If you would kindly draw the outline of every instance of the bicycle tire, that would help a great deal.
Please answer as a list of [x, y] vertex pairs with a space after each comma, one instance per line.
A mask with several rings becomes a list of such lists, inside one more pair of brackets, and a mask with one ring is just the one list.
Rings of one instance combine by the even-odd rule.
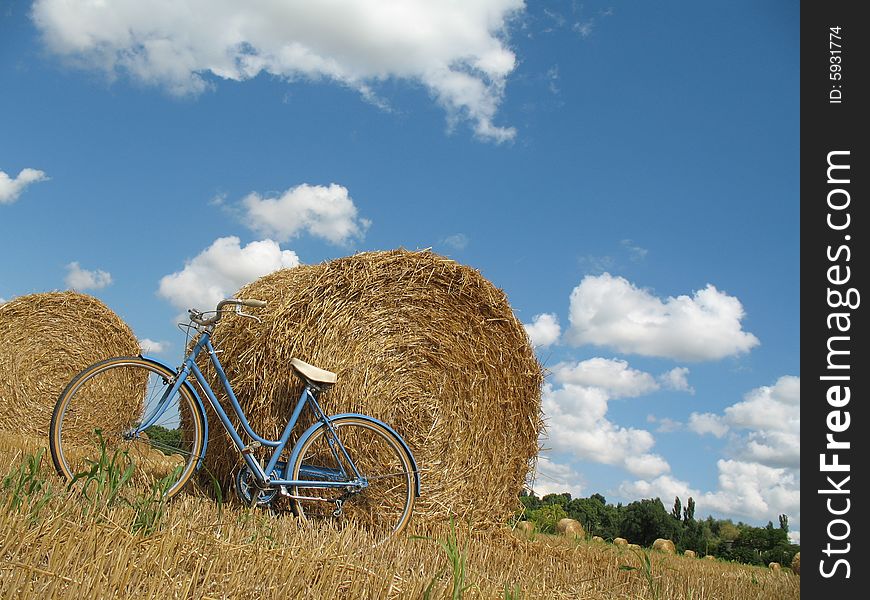
[[[368, 530], [378, 543], [403, 531], [410, 520], [416, 498], [414, 461], [396, 434], [377, 423], [361, 417], [345, 416], [331, 420], [331, 424], [363, 478], [369, 482], [368, 487], [348, 495], [343, 504], [341, 516], [334, 515], [334, 499], [346, 494], [349, 490], [340, 488], [292, 487], [291, 496], [316, 497], [320, 500], [293, 499], [292, 504], [297, 517], [307, 521], [328, 522], [342, 527], [351, 522]], [[291, 469], [291, 480], [346, 480], [340, 473], [353, 473], [341, 452], [333, 452], [329, 444], [331, 433], [325, 425], [321, 425], [303, 442], [296, 460]]]
[[175, 373], [164, 365], [137, 357], [115, 357], [93, 364], [74, 377], [59, 396], [52, 415], [49, 439], [52, 459], [57, 472], [70, 482], [92, 478], [99, 469], [114, 468], [116, 478], [129, 473], [124, 487], [133, 494], [150, 494], [157, 490], [166, 499], [173, 497], [183, 488], [198, 466], [204, 442], [204, 417], [190, 390], [182, 385], [166, 411], [157, 422], [138, 435], [131, 434], [142, 424], [175, 379]]

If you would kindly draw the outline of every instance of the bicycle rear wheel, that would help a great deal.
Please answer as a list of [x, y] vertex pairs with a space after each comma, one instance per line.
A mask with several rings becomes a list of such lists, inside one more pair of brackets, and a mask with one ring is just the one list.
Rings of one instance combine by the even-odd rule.
[[[183, 385], [171, 400], [167, 397], [176, 373], [165, 367], [138, 357], [117, 357], [94, 364], [77, 375], [62, 392], [55, 406], [50, 426], [50, 448], [55, 469], [70, 482], [76, 478], [85, 482], [102, 476], [121, 481], [125, 490], [133, 495], [153, 493], [156, 489], [167, 499], [177, 494], [190, 478], [198, 463], [204, 440], [204, 418], [190, 391]], [[141, 432], [141, 427], [159, 408], [162, 398], [165, 409], [155, 423]]]
[[[413, 460], [397, 436], [379, 424], [363, 418], [347, 416], [334, 419], [331, 423], [339, 439], [366, 485], [360, 489], [340, 488], [296, 487], [291, 489], [291, 495], [307, 497], [294, 499], [294, 509], [298, 517], [312, 521], [333, 523], [340, 527], [352, 522], [366, 529], [380, 542], [391, 536], [402, 532], [410, 520], [416, 497], [414, 465]], [[321, 425], [303, 444], [291, 473], [291, 479], [311, 481], [350, 481], [355, 477], [353, 468], [335, 442], [333, 435], [325, 425]], [[337, 498], [342, 500], [340, 514], [335, 514]]]

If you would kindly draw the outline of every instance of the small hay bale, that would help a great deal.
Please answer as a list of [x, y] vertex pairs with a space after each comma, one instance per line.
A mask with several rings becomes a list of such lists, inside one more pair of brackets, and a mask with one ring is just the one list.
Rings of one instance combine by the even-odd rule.
[[533, 523], [528, 521], [519, 521], [516, 525], [515, 530], [527, 536], [529, 536], [534, 533], [535, 527]]
[[690, 558], [696, 558], [696, 554], [694, 551], [690, 550], [685, 550], [683, 554], [685, 557]]
[[653, 550], [659, 551], [668, 554], [676, 554], [676, 549], [673, 541], [667, 539], [659, 538], [654, 541], [653, 546], [652, 545]]
[[[538, 438], [542, 428], [541, 399], [542, 370], [525, 331], [504, 294], [476, 270], [428, 251], [395, 251], [363, 253], [322, 263], [273, 272], [242, 288], [236, 297], [267, 300], [268, 306], [255, 312], [262, 322], [232, 317], [221, 320], [214, 332], [215, 345], [224, 352], [219, 356], [255, 431], [274, 440], [279, 437], [303, 386], [288, 364], [294, 357], [338, 374], [338, 382], [320, 401], [326, 413], [357, 412], [369, 414], [391, 425], [409, 444], [421, 471], [421, 495], [415, 506], [415, 521], [445, 521], [450, 517], [479, 525], [504, 523], [519, 506], [518, 496], [538, 453]], [[220, 427], [212, 427], [206, 466], [223, 485], [229, 485], [239, 455]], [[205, 369], [214, 389], [221, 389], [212, 368]]]
[[703, 558], [706, 560], [716, 560], [716, 557], [712, 555], [707, 555]]
[[[54, 406], [62, 390], [77, 373], [93, 363], [114, 356], [139, 354], [139, 344], [132, 331], [117, 315], [98, 299], [88, 295], [68, 291], [32, 294], [18, 297], [0, 307], [0, 429], [11, 430], [27, 435], [47, 436]], [[129, 412], [130, 406], [118, 406], [119, 411]]]
[[628, 541], [624, 538], [618, 537], [613, 540], [613, 544], [620, 547], [624, 547], [628, 545]]
[[637, 544], [631, 543], [629, 543], [626, 548], [639, 550], [641, 549], [641, 546]]
[[585, 532], [581, 524], [576, 520], [568, 518], [564, 518], [559, 520], [556, 526], [556, 529], [558, 533], [567, 537], [585, 537]]
[[769, 569], [774, 572], [779, 572], [781, 571], [781, 567], [780, 563], [776, 562], [770, 562], [768, 566]]
[[791, 564], [791, 568], [793, 572], [799, 575], [800, 573], [800, 551], [793, 557]]
[[592, 539], [593, 542], [604, 542], [604, 539], [600, 536], [593, 536]]

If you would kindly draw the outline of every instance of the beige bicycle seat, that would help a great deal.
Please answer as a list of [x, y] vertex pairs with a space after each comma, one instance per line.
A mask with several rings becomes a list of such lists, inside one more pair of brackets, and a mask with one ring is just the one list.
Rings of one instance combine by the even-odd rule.
[[335, 373], [316, 367], [294, 357], [290, 362], [291, 365], [302, 377], [315, 383], [328, 384], [334, 384], [337, 380], [337, 376]]

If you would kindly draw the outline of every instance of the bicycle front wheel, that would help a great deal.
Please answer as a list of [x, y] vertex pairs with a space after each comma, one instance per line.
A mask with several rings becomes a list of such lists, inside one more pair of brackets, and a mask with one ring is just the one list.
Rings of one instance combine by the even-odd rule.
[[[348, 523], [354, 523], [368, 530], [379, 542], [403, 531], [410, 519], [416, 497], [414, 465], [412, 458], [396, 435], [379, 424], [363, 418], [347, 416], [330, 421], [336, 436], [323, 424], [304, 442], [292, 471], [291, 479], [311, 481], [312, 485], [298, 486], [290, 491], [294, 498], [294, 509], [298, 517], [318, 522], [328, 522], [343, 526]], [[358, 488], [347, 487], [326, 488], [316, 487], [318, 482], [352, 481], [355, 477], [354, 466], [365, 485]]]
[[[204, 418], [191, 392], [183, 385], [172, 399], [168, 395], [176, 374], [166, 367], [138, 357], [117, 357], [94, 364], [77, 375], [61, 393], [52, 416], [50, 431], [50, 451], [57, 472], [70, 481], [78, 479], [87, 487], [90, 481], [109, 481], [134, 495], [158, 492], [167, 499], [177, 494], [190, 478], [197, 466], [204, 441]], [[141, 425], [149, 421], [158, 412], [160, 416], [143, 431]]]

